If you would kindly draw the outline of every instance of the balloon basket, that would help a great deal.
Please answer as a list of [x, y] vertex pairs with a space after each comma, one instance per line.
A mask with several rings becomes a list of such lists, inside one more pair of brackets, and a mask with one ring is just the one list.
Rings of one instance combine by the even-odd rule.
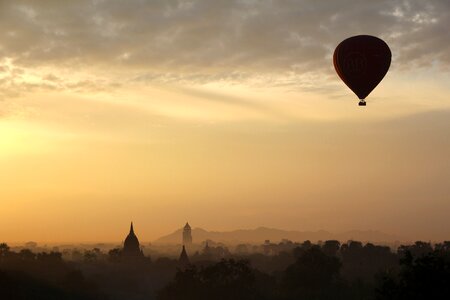
[[360, 100], [359, 104], [357, 105], [362, 106], [366, 106], [366, 104], [365, 100]]

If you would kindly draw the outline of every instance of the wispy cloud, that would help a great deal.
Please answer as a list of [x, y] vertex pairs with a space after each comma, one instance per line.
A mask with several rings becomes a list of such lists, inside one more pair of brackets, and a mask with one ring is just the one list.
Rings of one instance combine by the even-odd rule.
[[186, 95], [192, 96], [201, 100], [216, 103], [220, 103], [237, 107], [245, 109], [265, 115], [265, 116], [279, 118], [285, 120], [291, 119], [294, 116], [291, 116], [286, 112], [269, 105], [264, 104], [260, 101], [256, 101], [253, 99], [248, 99], [244, 97], [239, 97], [232, 95], [199, 89], [195, 88], [184, 87], [178, 86], [180, 87], [169, 86], [171, 87], [166, 87], [167, 89]]
[[385, 38], [394, 50], [394, 60], [397, 66], [403, 67], [441, 65], [444, 69], [450, 66], [450, 44], [448, 40], [448, 25], [450, 21], [450, 4], [446, 0], [418, 1], [359, 1], [353, 0], [318, 2], [303, 0], [271, 1], [267, 0], [213, 1], [205, 0], [101, 1], [97, 0], [63, 1], [47, 0], [41, 1], [20, 0], [16, 1], [1, 1], [0, 20], [0, 56], [11, 58], [15, 65], [24, 68], [31, 68], [39, 66], [54, 66], [79, 69], [96, 67], [108, 73], [111, 69], [138, 74], [156, 73], [160, 79], [163, 74], [176, 73], [170, 78], [180, 80], [215, 80], [219, 77], [231, 80], [240, 80], [261, 74], [306, 73], [330, 73], [330, 55], [335, 45], [349, 35], [365, 33], [377, 35]]

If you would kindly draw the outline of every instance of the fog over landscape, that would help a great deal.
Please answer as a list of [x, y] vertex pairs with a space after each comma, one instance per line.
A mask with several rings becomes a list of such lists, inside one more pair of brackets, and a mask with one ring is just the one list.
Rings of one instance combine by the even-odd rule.
[[[180, 229], [151, 243], [139, 241], [139, 229], [131, 223], [129, 231], [122, 243], [70, 244], [50, 245], [30, 242], [20, 245], [0, 243], [0, 292], [4, 299], [111, 299], [185, 299], [248, 299], [286, 300], [301, 297], [308, 299], [368, 299], [395, 299], [411, 293], [420, 299], [431, 296], [440, 297], [446, 293], [445, 285], [449, 276], [447, 267], [450, 251], [450, 241], [431, 243], [420, 241], [412, 242], [388, 241], [394, 237], [376, 231], [356, 231], [334, 234], [325, 231], [311, 232], [286, 231], [262, 227], [251, 230], [238, 230], [226, 232], [209, 231], [199, 228], [192, 228], [188, 222]], [[343, 239], [349, 236], [370, 240], [360, 241], [354, 238], [344, 241], [328, 238], [332, 236]]]

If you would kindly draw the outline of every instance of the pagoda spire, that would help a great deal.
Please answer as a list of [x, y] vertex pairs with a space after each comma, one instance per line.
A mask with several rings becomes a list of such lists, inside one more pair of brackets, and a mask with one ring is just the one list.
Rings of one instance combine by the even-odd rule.
[[134, 232], [133, 222], [131, 222], [130, 227], [130, 231], [124, 242], [122, 253], [124, 257], [132, 258], [133, 257], [135, 258], [144, 256], [142, 251], [140, 248], [140, 244], [138, 239]]
[[132, 221], [131, 223], [130, 230], [130, 234], [134, 234], [133, 223]]
[[190, 261], [185, 248], [185, 245], [182, 246], [182, 251], [180, 255], [179, 262], [179, 264], [182, 269], [186, 269], [190, 264]]

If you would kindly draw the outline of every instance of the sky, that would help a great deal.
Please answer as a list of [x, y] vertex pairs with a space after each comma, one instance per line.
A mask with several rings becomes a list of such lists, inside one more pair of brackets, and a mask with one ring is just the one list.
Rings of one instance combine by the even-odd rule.
[[[124, 240], [132, 220], [140, 240], [150, 241], [178, 229], [188, 220], [192, 226], [213, 230], [228, 230], [263, 226], [296, 230], [378, 230], [410, 240], [450, 240], [450, 38], [450, 2], [446, 0], [361, 1], [353, 0], [325, 1], [291, 0], [136, 0], [120, 1], [0, 0], [0, 240], [8, 242], [99, 242]], [[376, 35], [387, 42], [393, 54], [391, 68], [382, 82], [367, 99], [368, 107], [359, 107], [357, 97], [340, 81], [332, 66], [333, 49], [345, 38], [360, 34]]]

